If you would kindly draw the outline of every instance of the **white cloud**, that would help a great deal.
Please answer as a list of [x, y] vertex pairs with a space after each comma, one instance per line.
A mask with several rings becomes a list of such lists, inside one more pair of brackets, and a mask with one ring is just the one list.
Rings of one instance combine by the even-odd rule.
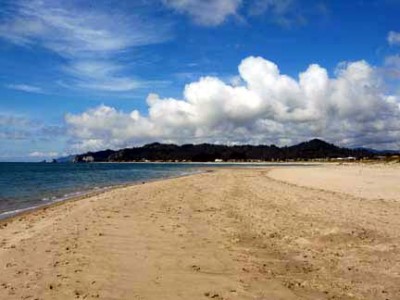
[[387, 56], [385, 59], [384, 70], [385, 74], [390, 78], [395, 79], [400, 79], [400, 55], [390, 55], [392, 56]]
[[175, 10], [180, 13], [188, 14], [193, 19], [196, 24], [207, 26], [214, 26], [222, 24], [228, 17], [235, 16], [243, 0], [162, 0], [165, 5]]
[[390, 31], [388, 35], [388, 38], [387, 39], [389, 44], [392, 45], [400, 45], [400, 32]]
[[0, 129], [1, 127], [10, 126], [16, 126], [14, 127], [23, 126], [30, 126], [30, 120], [22, 116], [7, 114], [0, 114]]
[[183, 143], [190, 142], [241, 143], [267, 143], [281, 144], [298, 142], [314, 137], [320, 137], [342, 145], [353, 146], [371, 146], [379, 148], [400, 148], [400, 100], [398, 96], [386, 94], [378, 71], [364, 61], [339, 64], [334, 77], [329, 77], [327, 70], [316, 64], [310, 66], [296, 78], [281, 74], [277, 65], [260, 57], [248, 57], [239, 65], [239, 73], [241, 80], [236, 80], [234, 85], [226, 83], [215, 77], [204, 77], [197, 81], [186, 85], [182, 99], [162, 98], [155, 94], [149, 95], [147, 101], [149, 107], [147, 114], [141, 114], [136, 110], [126, 113], [107, 106], [101, 106], [80, 114], [69, 114], [65, 117], [69, 133], [75, 143], [73, 149], [79, 151], [126, 147], [156, 141]]
[[163, 34], [168, 32], [160, 28], [154, 31], [156, 25], [150, 25], [141, 21], [139, 17], [132, 13], [128, 15], [121, 12], [112, 13], [94, 9], [88, 10], [82, 7], [62, 5], [60, 1], [38, 0], [25, 1], [21, 0], [17, 2], [17, 13], [14, 18], [1, 25], [0, 30], [1, 35], [10, 39], [17, 38], [22, 44], [33, 44], [37, 43], [65, 57], [86, 55], [90, 56], [96, 53], [107, 54], [133, 47], [157, 43], [166, 38]]
[[249, 13], [252, 15], [259, 15], [263, 14], [267, 12], [272, 12], [278, 15], [284, 15], [290, 11], [295, 3], [295, 1], [293, 0], [255, 0], [249, 8]]
[[398, 68], [400, 71], [400, 55], [394, 55], [392, 56], [387, 56], [385, 59], [385, 64], [386, 66], [390, 66]]
[[52, 158], [60, 156], [58, 152], [44, 152], [37, 151], [29, 153], [28, 157], [41, 158]]
[[[249, 1], [237, 0], [161, 0], [166, 7], [173, 9], [179, 13], [188, 15], [196, 24], [203, 26], [217, 26], [222, 24], [231, 17], [234, 17], [238, 20], [242, 21], [249, 17], [264, 15], [272, 22], [282, 26], [289, 27], [295, 23], [302, 24], [307, 21], [304, 16], [304, 11], [297, 0], [253, 0]], [[322, 8], [327, 8], [322, 4], [311, 5], [310, 12], [316, 12], [320, 13], [324, 11]]]
[[134, 90], [144, 84], [140, 81], [130, 77], [120, 75], [124, 68], [120, 65], [109, 61], [89, 60], [84, 60], [76, 60], [64, 68], [64, 71], [69, 74], [78, 79], [75, 83], [77, 87], [96, 90], [98, 91], [121, 92]]
[[43, 89], [39, 87], [31, 85], [25, 84], [10, 84], [5, 86], [10, 89], [26, 92], [29, 93], [36, 93], [40, 94], [44, 93]]
[[[76, 72], [71, 72], [74, 79], [71, 84], [83, 88], [107, 91], [131, 91], [140, 85], [140, 81], [125, 75], [127, 70], [114, 62], [128, 50], [140, 46], [162, 42], [170, 37], [168, 24], [160, 24], [155, 19], [150, 24], [143, 21], [141, 17], [132, 12], [127, 13], [115, 10], [88, 9], [78, 5], [76, 1], [66, 2], [46, 0], [19, 0], [14, 4], [12, 17], [0, 23], [0, 36], [18, 45], [28, 47], [42, 47], [57, 54], [66, 60], [66, 65], [64, 69], [75, 69]], [[107, 71], [96, 73], [106, 65]], [[89, 65], [94, 72], [89, 73]]]
[[[299, 1], [295, 0], [256, 0], [249, 2], [248, 13], [251, 16], [263, 15], [267, 15], [267, 18], [273, 22], [285, 27], [289, 27], [295, 23], [299, 24], [303, 24], [305, 21], [304, 12], [299, 4]], [[310, 5], [311, 11], [317, 10], [318, 4], [314, 7]]]
[[53, 140], [57, 137], [61, 137], [65, 135], [65, 128], [62, 126], [45, 124], [39, 120], [33, 119], [23, 115], [19, 115], [11, 113], [2, 113], [0, 116], [0, 146], [5, 145], [9, 142], [13, 140], [38, 141]]

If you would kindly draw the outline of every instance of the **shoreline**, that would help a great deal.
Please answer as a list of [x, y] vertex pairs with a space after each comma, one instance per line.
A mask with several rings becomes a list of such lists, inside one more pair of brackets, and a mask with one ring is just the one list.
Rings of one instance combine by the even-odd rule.
[[[133, 181], [129, 183], [117, 184], [109, 186], [101, 187], [97, 189], [92, 189], [73, 192], [71, 196], [66, 195], [61, 196], [42, 204], [39, 202], [32, 206], [24, 207], [2, 212], [0, 214], [0, 226], [4, 220], [5, 221], [11, 218], [26, 214], [39, 209], [43, 209], [69, 201], [73, 201], [97, 195], [116, 188], [121, 188], [132, 185], [140, 184], [143, 182], [149, 182], [193, 175], [198, 173], [207, 172], [200, 169], [190, 174], [178, 175], [174, 175], [163, 178], [158, 178], [154, 179]], [[235, 168], [236, 166], [241, 167], [270, 167], [283, 166], [288, 167], [293, 166], [297, 167], [302, 166], [314, 166], [321, 165], [321, 163], [289, 162], [279, 162], [275, 163], [271, 162], [261, 163], [239, 162], [237, 163], [225, 162], [150, 162], [93, 162], [96, 164], [167, 164], [174, 164], [201, 165], [206, 166], [211, 169], [214, 165], [217, 168]], [[44, 162], [31, 162], [40, 164]]]
[[[45, 210], [54, 206], [62, 205], [64, 203], [72, 201], [78, 201], [105, 193], [112, 190], [154, 182], [195, 175], [215, 171], [211, 165], [209, 170], [199, 170], [190, 174], [176, 175], [168, 177], [134, 181], [129, 183], [118, 184], [80, 192], [75, 192], [80, 194], [67, 197], [62, 197], [55, 199], [49, 203], [41, 204], [31, 207], [16, 209], [17, 212], [11, 211], [7, 211], [0, 213], [0, 226], [13, 218], [17, 218], [34, 212], [38, 210]], [[282, 162], [278, 163], [260, 163], [259, 168], [267, 168], [272, 171], [276, 167], [282, 166], [289, 167], [313, 167], [336, 166], [349, 167], [347, 166], [381, 167], [393, 167], [400, 166], [399, 164], [385, 163], [341, 162], [292, 162]], [[232, 163], [224, 162], [220, 163], [208, 162], [201, 163], [195, 162], [144, 162], [94, 162], [97, 163], [148, 164], [191, 164], [214, 165], [218, 165], [215, 170], [222, 169], [235, 169], [236, 164], [240, 168], [249, 165], [254, 168], [258, 167], [257, 163]], [[279, 178], [269, 177], [272, 179], [284, 182], [286, 181]], [[220, 167], [228, 164], [231, 167]], [[291, 183], [297, 185], [295, 181]], [[290, 180], [286, 182], [291, 184]]]
[[[62, 197], [53, 201], [49, 203], [45, 203], [41, 205], [19, 209], [8, 212], [8, 211], [0, 213], [0, 227], [4, 223], [8, 222], [15, 218], [21, 217], [39, 210], [45, 210], [49, 208], [61, 205], [65, 203], [70, 202], [79, 201], [85, 199], [103, 194], [113, 190], [117, 189], [149, 183], [183, 177], [187, 176], [191, 176], [205, 172], [212, 172], [212, 170], [206, 170], [202, 172], [199, 171], [188, 174], [169, 176], [168, 177], [134, 181], [129, 183], [119, 184], [91, 190], [87, 191], [77, 192], [81, 195], [74, 195], [70, 197]], [[3, 214], [7, 214], [3, 217], [2, 216]]]
[[[336, 166], [359, 166], [372, 167], [376, 166], [381, 167], [388, 166], [386, 167], [396, 166], [398, 164], [373, 162], [372, 163], [358, 162], [275, 162], [277, 163], [271, 162], [251, 163], [245, 162], [241, 163], [217, 162], [219, 163], [211, 162], [134, 162], [95, 162], [93, 163], [106, 164], [110, 163], [133, 164], [187, 164], [210, 165], [211, 169], [215, 164], [217, 169], [224, 168], [246, 167], [247, 166], [257, 168], [272, 168], [281, 166], [290, 167], [313, 167]], [[23, 215], [31, 213], [37, 210], [44, 209], [70, 201], [76, 201], [101, 194], [114, 189], [122, 188], [133, 185], [138, 185], [143, 183], [147, 183], [177, 178], [184, 176], [190, 176], [210, 171], [208, 170], [199, 170], [193, 173], [162, 178], [151, 179], [143, 181], [139, 180], [128, 183], [118, 184], [85, 191], [77, 192], [80, 195], [75, 195], [57, 198], [50, 202], [33, 206], [0, 213], [0, 227], [3, 222], [6, 222], [15, 217], [23, 216]], [[34, 163], [42, 163], [40, 162], [31, 162]]]

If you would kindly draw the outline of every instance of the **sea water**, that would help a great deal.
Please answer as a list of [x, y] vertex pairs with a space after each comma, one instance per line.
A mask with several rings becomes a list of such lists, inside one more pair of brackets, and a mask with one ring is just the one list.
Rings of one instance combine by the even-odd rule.
[[0, 163], [0, 219], [22, 211], [87, 193], [98, 190], [106, 189], [114, 186], [126, 184], [179, 176], [199, 172], [199, 168], [195, 165], [187, 164], [120, 163], [92, 163], [84, 164], [62, 163]]

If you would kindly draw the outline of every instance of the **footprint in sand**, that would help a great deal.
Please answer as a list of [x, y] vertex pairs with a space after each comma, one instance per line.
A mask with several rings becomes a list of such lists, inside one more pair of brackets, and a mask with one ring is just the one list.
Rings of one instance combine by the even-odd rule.
[[204, 293], [204, 295], [205, 296], [212, 299], [224, 300], [224, 298], [220, 295], [217, 293], [211, 292], [208, 292]]
[[197, 272], [198, 272], [202, 269], [200, 267], [196, 265], [192, 265], [191, 268], [193, 270]]

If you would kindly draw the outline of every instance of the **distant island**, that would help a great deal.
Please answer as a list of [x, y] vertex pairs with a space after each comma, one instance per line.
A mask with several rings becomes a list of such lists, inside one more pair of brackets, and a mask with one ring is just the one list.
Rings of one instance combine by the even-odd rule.
[[[397, 160], [399, 153], [392, 151], [377, 151], [372, 149], [360, 148], [354, 149], [339, 147], [319, 139], [318, 138], [292, 146], [278, 147], [274, 145], [236, 145], [232, 146], [209, 144], [188, 144], [182, 145], [155, 143], [145, 145], [141, 147], [136, 147], [117, 150], [107, 150], [95, 152], [89, 152], [69, 157], [69, 161], [77, 163], [86, 162], [236, 162], [291, 161], [328, 160], [349, 160], [372, 159], [384, 159], [388, 157], [393, 157]], [[60, 159], [59, 162], [65, 162], [65, 159]]]

